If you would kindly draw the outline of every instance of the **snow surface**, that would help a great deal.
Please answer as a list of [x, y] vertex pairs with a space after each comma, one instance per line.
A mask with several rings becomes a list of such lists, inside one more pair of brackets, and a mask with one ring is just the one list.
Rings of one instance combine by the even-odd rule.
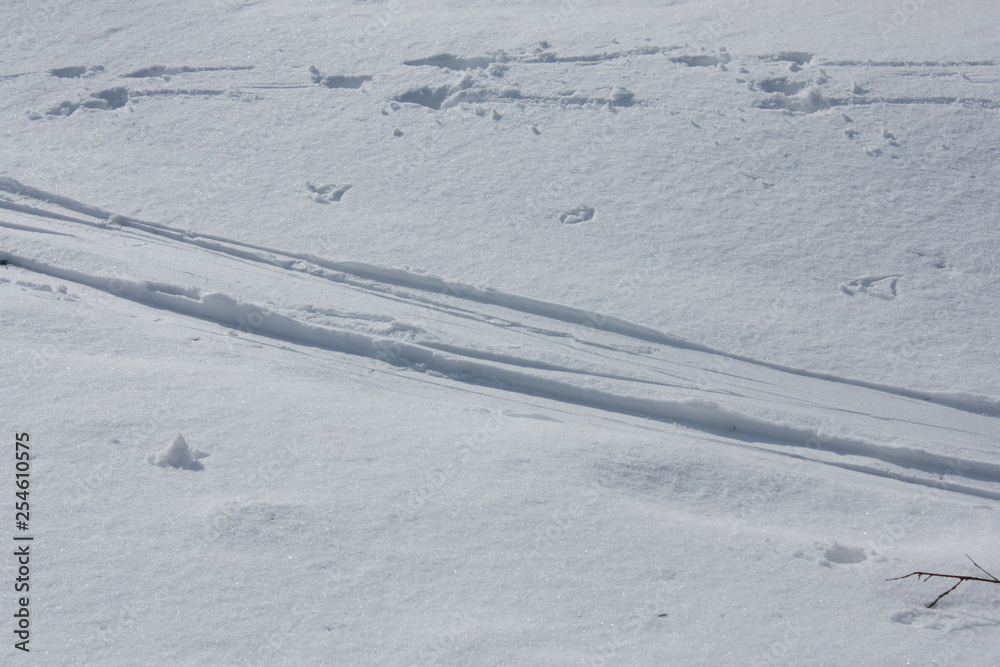
[[[1000, 272], [1000, 178], [1000, 8], [993, 3], [742, 0], [608, 3], [570, 2], [108, 2], [5, 2], [0, 17], [0, 359], [6, 437], [28, 430], [32, 444], [32, 637], [31, 664], [997, 664], [1000, 590], [970, 581], [927, 610], [948, 582], [884, 581], [917, 570], [977, 575], [965, 553], [989, 571], [1000, 570]], [[14, 613], [14, 558], [0, 558], [0, 609]], [[3, 455], [0, 477], [13, 481], [13, 456]]]

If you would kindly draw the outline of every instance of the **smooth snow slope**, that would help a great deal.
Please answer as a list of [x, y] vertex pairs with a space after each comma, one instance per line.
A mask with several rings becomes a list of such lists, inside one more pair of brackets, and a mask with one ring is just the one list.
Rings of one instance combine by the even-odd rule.
[[[5, 432], [31, 431], [33, 532], [32, 655], [12, 658], [60, 664], [995, 664], [1000, 598], [991, 586], [967, 583], [928, 610], [948, 582], [884, 581], [917, 569], [976, 575], [966, 553], [991, 572], [1000, 569], [1000, 360], [996, 353], [1000, 283], [996, 267], [1000, 96], [999, 9], [986, 3], [635, 2], [609, 12], [605, 3], [276, 2], [116, 3], [8, 2], [0, 12], [0, 260], [0, 348]], [[154, 464], [177, 441], [191, 447], [179, 468]], [[0, 606], [14, 610], [12, 587], [3, 585]]]

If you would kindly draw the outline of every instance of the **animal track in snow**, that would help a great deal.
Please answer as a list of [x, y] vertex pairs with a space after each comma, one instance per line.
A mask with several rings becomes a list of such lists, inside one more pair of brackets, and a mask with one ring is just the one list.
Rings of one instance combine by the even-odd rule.
[[838, 61], [824, 61], [824, 65], [852, 67], [858, 66], [879, 68], [883, 67], [902, 68], [940, 68], [963, 67], [995, 67], [999, 64], [994, 61], [901, 61], [844, 60]]
[[[254, 85], [248, 82], [241, 87], [231, 76], [224, 88], [169, 88], [112, 86], [90, 94], [89, 98], [63, 101], [40, 112], [28, 112], [28, 119], [36, 120], [46, 117], [70, 116], [81, 109], [90, 110], [114, 110], [122, 108], [131, 101], [144, 97], [175, 96], [210, 96], [229, 95], [233, 97], [246, 97], [245, 88], [288, 88], [305, 87], [306, 84], [272, 84]], [[217, 66], [178, 66], [154, 65], [122, 74], [118, 78], [121, 83], [125, 79], [133, 80], [150, 79], [169, 80], [173, 76], [187, 74], [244, 72], [255, 68], [251, 65]], [[98, 65], [75, 65], [47, 70], [50, 75], [62, 79], [84, 78], [106, 73], [105, 67]], [[343, 77], [344, 81], [338, 82], [335, 77], [327, 77], [332, 80], [326, 85], [338, 85], [353, 86], [354, 82], [348, 77]], [[361, 77], [366, 80], [371, 77]]]
[[864, 548], [853, 548], [834, 542], [832, 545], [824, 549], [823, 554], [826, 561], [822, 563], [828, 567], [834, 564], [855, 564], [863, 562], [867, 560], [867, 556]]
[[[561, 56], [548, 48], [548, 44], [543, 42], [546, 48], [537, 48], [533, 54], [511, 59], [513, 62], [529, 64], [562, 63], [569, 63], [590, 64], [612, 60], [637, 57], [663, 55], [680, 50], [682, 47], [667, 47], [647, 46], [621, 51], [596, 53], [573, 56]], [[715, 67], [727, 65], [732, 59], [731, 55], [724, 49], [714, 53], [691, 53], [667, 57], [670, 62], [690, 67]]]
[[[556, 104], [562, 106], [599, 106], [611, 108], [628, 107], [638, 104], [633, 93], [622, 86], [616, 85], [606, 88], [606, 94], [585, 94], [575, 90], [568, 91], [555, 95], [524, 95], [519, 88], [509, 87], [498, 87], [491, 84], [490, 80], [482, 75], [478, 77], [467, 75], [455, 84], [436, 86], [425, 86], [408, 90], [395, 96], [392, 101], [398, 103], [415, 104], [435, 110], [440, 110], [455, 107], [463, 103], [483, 104], [490, 103], [517, 102], [539, 104]], [[494, 120], [499, 120], [499, 114], [494, 110], [491, 116]]]
[[311, 199], [318, 203], [324, 204], [340, 201], [344, 193], [353, 186], [350, 184], [338, 186], [335, 184], [328, 184], [319, 186], [315, 186], [307, 181], [306, 184], [311, 193]]
[[139, 90], [127, 91], [131, 99], [143, 97], [172, 96], [215, 96], [227, 94], [227, 91], [215, 89], [149, 89], [145, 90]]
[[503, 62], [506, 57], [500, 57], [503, 59], [492, 59], [481, 57], [462, 58], [452, 54], [446, 53], [442, 53], [425, 58], [404, 61], [403, 65], [412, 66], [431, 66], [458, 71], [472, 69], [485, 69], [496, 62]]
[[795, 95], [811, 84], [807, 81], [789, 81], [786, 76], [768, 78], [757, 82], [751, 85], [752, 89], [759, 90], [766, 93], [780, 93], [788, 96]]
[[812, 61], [815, 56], [814, 54], [807, 52], [786, 51], [775, 54], [762, 57], [762, 60], [777, 62], [788, 62], [800, 67]]
[[840, 291], [851, 296], [863, 294], [887, 300], [896, 299], [898, 280], [902, 276], [897, 274], [884, 276], [867, 276], [853, 280], [839, 286]]
[[129, 100], [129, 94], [128, 90], [122, 87], [118, 87], [90, 94], [95, 100], [86, 102], [83, 106], [94, 109], [111, 110], [119, 109], [127, 104]]
[[86, 74], [99, 72], [104, 70], [104, 66], [71, 66], [67, 67], [57, 68], [49, 70], [50, 74], [58, 78], [78, 78]]
[[810, 114], [832, 106], [832, 102], [821, 94], [816, 88], [810, 88], [794, 94], [774, 93], [768, 97], [755, 103], [755, 107], [761, 109], [773, 109]]
[[144, 68], [122, 75], [125, 78], [148, 78], [167, 77], [179, 74], [201, 72], [226, 71], [241, 71], [254, 69], [252, 65], [232, 66], [206, 66], [202, 67], [180, 66], [173, 67], [161, 65], [156, 65]]
[[311, 73], [313, 82], [331, 88], [359, 89], [365, 82], [373, 79], [373, 75], [335, 75], [323, 76], [315, 66], [310, 66], [309, 71]]
[[731, 56], [726, 52], [721, 52], [718, 54], [704, 54], [686, 55], [670, 57], [670, 61], [692, 67], [714, 67], [723, 66], [730, 62]]
[[436, 110], [454, 107], [463, 102], [476, 103], [495, 101], [521, 99], [521, 94], [519, 90], [514, 88], [497, 88], [487, 85], [481, 74], [479, 76], [467, 75], [453, 85], [427, 86], [411, 89], [395, 96], [393, 102], [415, 104]]
[[452, 88], [443, 85], [438, 87], [433, 87], [426, 86], [406, 91], [396, 96], [393, 101], [403, 103], [415, 104], [436, 110], [440, 110], [445, 100], [452, 94]]
[[[900, 157], [893, 152], [893, 148], [900, 148], [901, 145], [895, 135], [887, 129], [883, 127], [880, 133], [881, 142], [878, 144], [871, 144], [864, 150], [868, 155], [874, 157], [878, 157], [887, 154], [891, 158], [896, 159]], [[844, 132], [850, 139], [857, 135], [857, 132], [848, 131]]]
[[928, 251], [916, 249], [913, 249], [909, 251], [933, 268], [938, 269], [943, 269], [950, 268], [950, 264], [944, 255], [937, 251]]
[[118, 87], [96, 92], [91, 94], [91, 99], [76, 102], [70, 101], [64, 101], [46, 110], [43, 115], [36, 112], [29, 113], [27, 117], [31, 120], [37, 120], [47, 116], [54, 117], [71, 115], [80, 109], [97, 110], [116, 110], [122, 108], [129, 102], [141, 97], [175, 96], [215, 96], [227, 94], [225, 90], [201, 89], [158, 89], [132, 90], [122, 87]]
[[918, 609], [909, 609], [890, 615], [892, 622], [910, 626], [921, 631], [934, 631], [942, 636], [953, 633], [958, 633], [980, 625], [996, 627], [998, 623], [992, 620], [971, 624], [967, 612], [951, 613], [939, 607], [932, 609], [926, 609], [922, 603]]
[[[961, 62], [957, 61], [919, 62], [897, 61], [824, 61], [809, 53], [792, 52], [759, 57], [756, 65], [748, 60], [740, 70], [743, 74], [757, 74], [751, 71], [762, 66], [771, 71], [749, 83], [750, 89], [768, 95], [752, 103], [755, 108], [812, 113], [833, 107], [883, 105], [961, 105], [993, 109], [1000, 108], [1000, 91], [996, 87], [1000, 74], [997, 64], [992, 61]], [[791, 79], [787, 72], [813, 73], [812, 79]], [[773, 71], [781, 66], [782, 72]], [[988, 84], [993, 90], [984, 89]], [[869, 153], [881, 154], [881, 150]]]
[[513, 59], [517, 62], [533, 64], [542, 63], [572, 63], [589, 64], [606, 61], [639, 56], [654, 56], [667, 52], [677, 50], [681, 47], [660, 47], [652, 46], [640, 47], [623, 51], [605, 52], [572, 56], [561, 56], [551, 50], [548, 42], [540, 42], [538, 47], [530, 54]]
[[559, 216], [560, 222], [567, 224], [574, 224], [589, 221], [593, 218], [595, 211], [594, 207], [584, 206], [576, 206], [564, 212]]
[[[584, 92], [574, 89], [555, 94], [546, 91], [528, 95], [514, 86], [500, 87], [495, 81], [518, 67], [544, 67], [563, 66], [567, 72], [580, 71], [575, 69], [617, 59], [657, 56], [676, 51], [681, 47], [664, 47], [648, 46], [627, 50], [566, 56], [562, 56], [552, 50], [547, 42], [542, 42], [528, 54], [510, 55], [502, 51], [484, 56], [465, 57], [449, 53], [442, 53], [423, 58], [403, 61], [406, 66], [429, 66], [451, 71], [466, 71], [466, 75], [456, 84], [426, 85], [412, 88], [396, 95], [392, 101], [419, 105], [436, 110], [453, 107], [463, 102], [484, 103], [516, 100], [521, 103], [549, 104], [581, 106], [628, 107], [639, 104], [632, 92], [615, 82], [599, 87], [600, 92]], [[689, 67], [711, 67], [723, 65], [732, 59], [726, 51], [715, 53], [699, 53], [670, 56], [665, 61]]]
[[17, 280], [14, 285], [24, 288], [44, 292], [54, 292], [51, 286], [47, 284], [35, 283], [27, 281]]
[[680, 47], [641, 47], [631, 50], [569, 56], [561, 56], [550, 48], [549, 43], [542, 41], [528, 53], [513, 57], [502, 50], [483, 56], [464, 57], [449, 53], [440, 53], [423, 58], [407, 60], [403, 64], [409, 66], [430, 66], [457, 71], [476, 69], [490, 70], [493, 75], [500, 76], [507, 70], [507, 66], [511, 64], [593, 63], [635, 56], [648, 56], [678, 49]]
[[[117, 110], [129, 102], [129, 93], [127, 89], [119, 87], [92, 93], [90, 99], [79, 102], [65, 101], [46, 110], [44, 115], [51, 116], [70, 116], [80, 108], [96, 110]], [[32, 113], [27, 117], [33, 121], [42, 118], [42, 114]]]

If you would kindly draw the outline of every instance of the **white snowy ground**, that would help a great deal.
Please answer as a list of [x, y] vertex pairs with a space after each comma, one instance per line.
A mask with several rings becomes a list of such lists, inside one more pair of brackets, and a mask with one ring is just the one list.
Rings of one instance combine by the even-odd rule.
[[[0, 284], [3, 449], [0, 494], [13, 494], [13, 433], [32, 434], [31, 656], [4, 645], [1, 655], [36, 664], [997, 664], [1000, 587], [968, 582], [927, 610], [950, 582], [884, 581], [919, 569], [978, 575], [965, 553], [993, 573], [1000, 569], [1000, 400], [999, 313], [1000, 8], [988, 2], [633, 2], [624, 7], [578, 2], [6, 2], [0, 12]], [[0, 558], [2, 613], [12, 619], [14, 558]]]

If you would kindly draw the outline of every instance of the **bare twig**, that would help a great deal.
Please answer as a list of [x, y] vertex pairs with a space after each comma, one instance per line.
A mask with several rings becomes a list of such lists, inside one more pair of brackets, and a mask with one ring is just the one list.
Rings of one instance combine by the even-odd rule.
[[893, 581], [905, 579], [914, 576], [923, 581], [927, 581], [934, 577], [938, 577], [948, 579], [956, 579], [957, 581], [953, 586], [939, 596], [931, 603], [926, 608], [932, 608], [944, 597], [953, 591], [964, 581], [978, 581], [996, 584], [1000, 584], [1000, 580], [977, 564], [967, 553], [966, 555], [975, 567], [990, 577], [986, 578], [961, 575], [955, 575], [936, 573], [918, 571], [899, 577], [888, 579], [886, 581]]
[[969, 558], [972, 563], [981, 571], [986, 574], [995, 582], [1000, 583], [1000, 579], [990, 573], [977, 564], [973, 559], [966, 554], [967, 558]]

